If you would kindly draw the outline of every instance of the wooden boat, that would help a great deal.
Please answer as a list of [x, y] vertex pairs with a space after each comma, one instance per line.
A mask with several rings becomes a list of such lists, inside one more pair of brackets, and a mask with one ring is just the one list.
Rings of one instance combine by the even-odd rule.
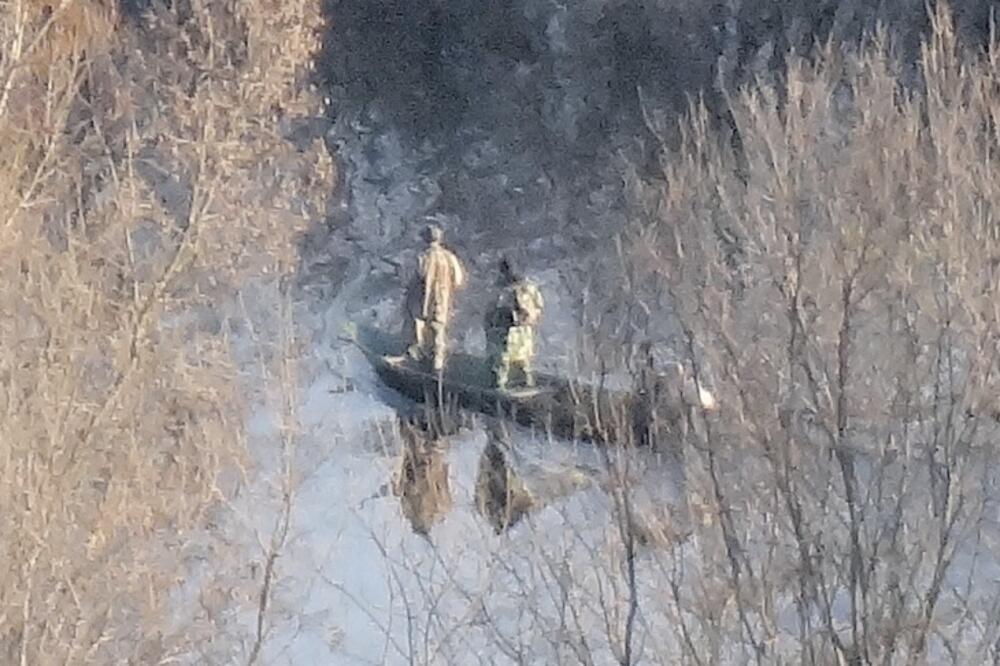
[[400, 339], [372, 328], [353, 328], [350, 337], [366, 356], [384, 384], [412, 400], [436, 407], [454, 405], [485, 414], [501, 417], [546, 431], [557, 437], [589, 440], [605, 443], [625, 443], [642, 439], [640, 431], [645, 427], [644, 415], [650, 413], [635, 394], [568, 380], [551, 374], [536, 373], [536, 387], [503, 391], [495, 389], [487, 359], [462, 353], [450, 353], [445, 369], [439, 374], [404, 356], [404, 346]]

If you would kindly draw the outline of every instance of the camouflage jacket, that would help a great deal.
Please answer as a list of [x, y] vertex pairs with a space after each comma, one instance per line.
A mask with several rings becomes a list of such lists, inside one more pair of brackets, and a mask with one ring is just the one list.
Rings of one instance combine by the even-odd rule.
[[544, 301], [540, 291], [536, 284], [529, 279], [523, 279], [507, 287], [502, 290], [493, 309], [488, 313], [486, 325], [487, 329], [500, 330], [507, 330], [516, 327], [535, 327], [540, 319], [544, 305]]

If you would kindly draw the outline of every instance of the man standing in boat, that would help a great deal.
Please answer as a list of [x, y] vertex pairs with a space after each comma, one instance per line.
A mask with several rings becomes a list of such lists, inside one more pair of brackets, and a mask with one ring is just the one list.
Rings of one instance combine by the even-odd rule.
[[406, 298], [407, 324], [412, 329], [409, 336], [411, 343], [408, 349], [409, 356], [416, 360], [425, 361], [430, 354], [433, 370], [438, 371], [443, 369], [447, 344], [447, 326], [451, 316], [455, 291], [463, 287], [465, 283], [464, 269], [455, 254], [443, 246], [443, 231], [438, 225], [430, 225], [424, 231], [423, 238], [429, 244], [418, 260], [417, 271], [409, 286]]
[[526, 387], [535, 386], [532, 364], [535, 352], [535, 329], [541, 316], [544, 304], [540, 290], [534, 282], [516, 273], [509, 259], [505, 257], [500, 262], [498, 284], [500, 291], [496, 304], [487, 314], [485, 323], [487, 346], [496, 387], [506, 391], [512, 369], [521, 370]]

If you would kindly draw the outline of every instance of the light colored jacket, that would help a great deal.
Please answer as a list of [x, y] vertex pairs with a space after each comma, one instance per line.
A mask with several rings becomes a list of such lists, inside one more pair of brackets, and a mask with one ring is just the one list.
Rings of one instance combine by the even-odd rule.
[[465, 285], [465, 272], [456, 255], [439, 243], [432, 243], [418, 258], [417, 271], [411, 284], [407, 300], [407, 310], [412, 317], [439, 322], [445, 322], [449, 319], [454, 299], [454, 292]]

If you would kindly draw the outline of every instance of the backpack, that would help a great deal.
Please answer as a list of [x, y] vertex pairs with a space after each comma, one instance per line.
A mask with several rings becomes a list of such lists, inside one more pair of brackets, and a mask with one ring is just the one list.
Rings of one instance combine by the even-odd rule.
[[529, 280], [524, 280], [515, 285], [514, 292], [515, 303], [519, 312], [519, 325], [534, 326], [537, 324], [540, 318], [544, 304], [541, 294], [537, 286]]

